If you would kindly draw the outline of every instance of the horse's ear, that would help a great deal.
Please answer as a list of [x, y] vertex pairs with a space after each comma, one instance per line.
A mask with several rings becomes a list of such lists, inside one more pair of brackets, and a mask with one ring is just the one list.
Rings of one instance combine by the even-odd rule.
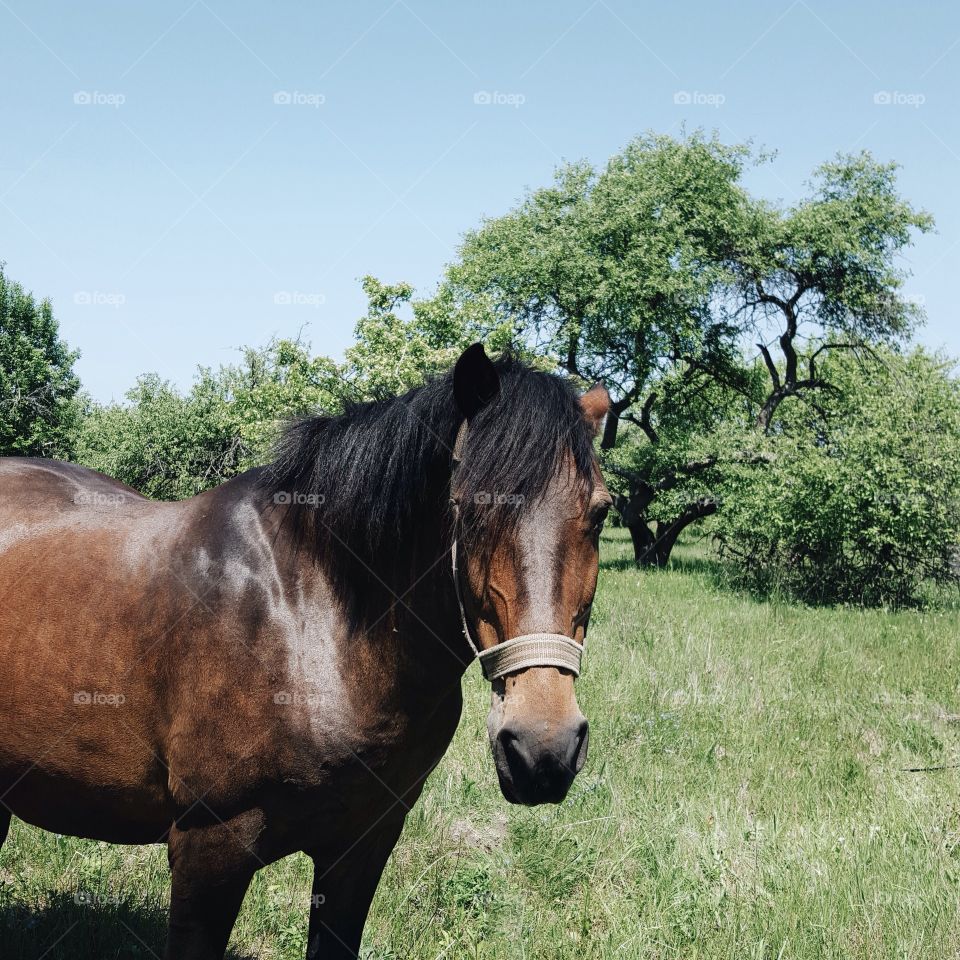
[[455, 401], [461, 414], [469, 420], [482, 408], [496, 397], [500, 389], [500, 380], [498, 372], [487, 355], [481, 343], [474, 343], [461, 354], [454, 368], [453, 384]]
[[605, 386], [598, 382], [580, 396], [580, 403], [585, 417], [592, 429], [595, 436], [599, 431], [602, 423], [609, 411], [611, 401], [609, 393]]

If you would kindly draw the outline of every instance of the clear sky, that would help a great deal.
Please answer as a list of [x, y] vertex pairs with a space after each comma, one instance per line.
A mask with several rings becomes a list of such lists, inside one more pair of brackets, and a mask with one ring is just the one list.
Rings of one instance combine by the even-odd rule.
[[120, 399], [139, 372], [152, 371], [187, 386], [197, 365], [232, 361], [237, 347], [304, 330], [315, 350], [339, 357], [365, 304], [357, 279], [368, 273], [431, 291], [464, 230], [511, 207], [527, 187], [546, 184], [559, 161], [586, 158], [599, 164], [643, 130], [678, 133], [683, 125], [715, 129], [728, 141], [750, 140], [779, 152], [777, 161], [749, 175], [751, 189], [772, 199], [797, 200], [813, 167], [838, 152], [865, 148], [902, 164], [902, 192], [937, 217], [938, 234], [921, 239], [910, 253], [910, 294], [922, 299], [930, 319], [920, 339], [960, 355], [955, 286], [960, 270], [960, 3], [861, 2], [630, 3], [625, 0], [478, 1], [376, 0], [349, 3], [89, 0], [0, 0], [0, 254], [10, 277], [52, 300], [67, 340], [83, 352], [77, 370], [96, 399]]

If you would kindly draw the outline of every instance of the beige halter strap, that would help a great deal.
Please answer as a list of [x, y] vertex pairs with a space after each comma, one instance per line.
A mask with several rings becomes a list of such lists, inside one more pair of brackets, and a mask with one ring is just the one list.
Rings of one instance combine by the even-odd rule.
[[[530, 667], [550, 666], [568, 670], [579, 677], [583, 650], [583, 646], [565, 635], [550, 633], [538, 633], [522, 635], [500, 643], [483, 651], [473, 638], [468, 625], [462, 594], [458, 566], [458, 548], [459, 506], [451, 496], [454, 519], [454, 532], [451, 548], [451, 560], [453, 576], [464, 636], [480, 663], [487, 681], [491, 681]], [[467, 422], [465, 419], [458, 430], [452, 457], [454, 472], [459, 465], [467, 433]]]

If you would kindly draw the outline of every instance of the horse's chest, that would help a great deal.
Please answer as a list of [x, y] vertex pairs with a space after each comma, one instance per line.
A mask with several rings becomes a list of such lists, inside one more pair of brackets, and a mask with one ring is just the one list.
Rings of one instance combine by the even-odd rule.
[[419, 660], [411, 663], [405, 653], [417, 639], [385, 631], [376, 636], [352, 635], [332, 599], [332, 592], [324, 592], [319, 603], [315, 595], [308, 609], [290, 609], [278, 624], [283, 638], [282, 668], [278, 671], [270, 708], [281, 732], [279, 738], [294, 746], [283, 753], [295, 769], [284, 769], [281, 776], [290, 783], [311, 784], [335, 806], [347, 795], [351, 804], [366, 798], [377, 804], [385, 797], [392, 802], [418, 788], [446, 751], [459, 720], [461, 703], [459, 684], [445, 677], [443, 682], [424, 682], [432, 666]]

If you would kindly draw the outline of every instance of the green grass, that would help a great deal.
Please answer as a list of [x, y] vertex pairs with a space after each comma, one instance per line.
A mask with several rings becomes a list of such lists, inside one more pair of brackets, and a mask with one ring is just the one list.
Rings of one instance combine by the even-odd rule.
[[[410, 817], [374, 904], [365, 943], [372, 958], [693, 958], [960, 957], [960, 772], [950, 765], [960, 762], [960, 614], [817, 609], [764, 602], [722, 589], [707, 560], [695, 555], [664, 572], [642, 573], [622, 562], [630, 548], [620, 530], [605, 537], [604, 563], [579, 696], [591, 724], [591, 757], [567, 801], [559, 807], [511, 808], [500, 797], [483, 727], [489, 693], [475, 668], [465, 683], [465, 714], [455, 741]], [[123, 848], [53, 836], [16, 823], [0, 857], [0, 954], [20, 958], [149, 956], [162, 945], [167, 876], [162, 848]], [[302, 958], [310, 868], [304, 858], [291, 858], [257, 875], [231, 942], [235, 957]], [[100, 902], [94, 907], [73, 902], [76, 890], [90, 891]]]

